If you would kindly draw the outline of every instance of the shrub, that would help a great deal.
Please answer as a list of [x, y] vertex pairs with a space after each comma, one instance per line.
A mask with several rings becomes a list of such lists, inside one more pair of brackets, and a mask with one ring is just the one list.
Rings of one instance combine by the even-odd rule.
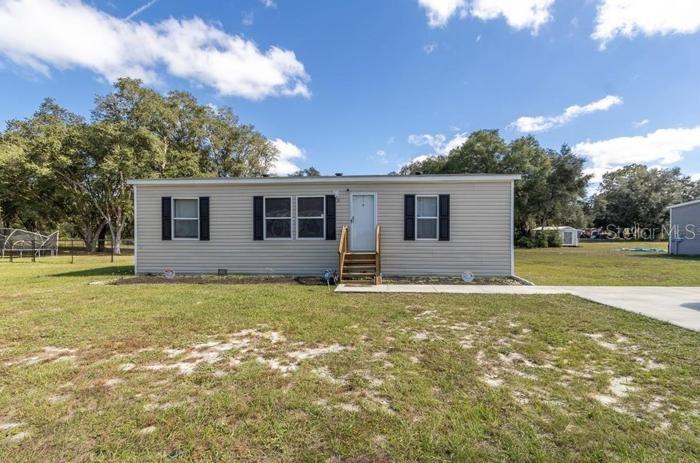
[[546, 231], [544, 234], [546, 235], [547, 243], [548, 247], [562, 247], [563, 243], [563, 240], [560, 233], [557, 231]]
[[528, 248], [528, 249], [536, 247], [536, 245], [532, 237], [530, 236], [525, 235], [521, 235], [516, 239], [515, 246], [521, 248]]
[[547, 233], [545, 232], [538, 232], [535, 234], [535, 238], [534, 240], [536, 247], [541, 248], [547, 248], [548, 246], [548, 240]]
[[522, 235], [516, 236], [515, 246], [521, 248], [537, 248], [560, 247], [563, 245], [563, 241], [559, 232], [555, 230], [548, 230], [546, 231], [537, 231], [528, 235]]

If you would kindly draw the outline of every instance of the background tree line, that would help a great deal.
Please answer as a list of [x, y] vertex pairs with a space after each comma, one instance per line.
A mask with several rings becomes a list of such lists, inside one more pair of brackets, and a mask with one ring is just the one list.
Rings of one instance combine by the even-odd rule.
[[[46, 99], [31, 118], [11, 120], [0, 134], [0, 226], [45, 231], [61, 227], [62, 231], [82, 238], [88, 250], [95, 250], [100, 238], [109, 235], [118, 254], [122, 236], [129, 231], [133, 218], [133, 196], [127, 180], [131, 178], [211, 177], [261, 176], [268, 173], [278, 156], [275, 146], [252, 126], [241, 123], [231, 109], [202, 105], [188, 92], [171, 92], [164, 95], [143, 86], [139, 80], [123, 78], [117, 81], [111, 93], [96, 97], [91, 117], [84, 118], [64, 109], [51, 99]], [[641, 165], [631, 165], [605, 174], [597, 192], [590, 198], [586, 197], [591, 177], [584, 172], [584, 160], [565, 145], [557, 151], [542, 147], [534, 137], [528, 136], [506, 142], [496, 130], [480, 130], [472, 133], [463, 144], [446, 155], [430, 157], [403, 167], [400, 173], [511, 173], [524, 175], [515, 188], [515, 233], [520, 237], [530, 236], [536, 227], [563, 224], [579, 227], [616, 225], [660, 228], [668, 219], [668, 205], [700, 197], [700, 184], [681, 174], [680, 169], [651, 169]], [[319, 176], [318, 169], [310, 167], [291, 174], [297, 176]]]
[[557, 151], [542, 147], [534, 137], [528, 136], [515, 139], [508, 143], [500, 136], [497, 130], [480, 130], [472, 133], [464, 143], [443, 156], [435, 156], [404, 166], [400, 174], [424, 173], [429, 174], [465, 173], [504, 174], [522, 174], [522, 180], [515, 183], [515, 233], [518, 238], [532, 237], [534, 229], [542, 226], [569, 225], [579, 228], [595, 226], [604, 228], [611, 224], [622, 228], [636, 225], [660, 230], [668, 221], [668, 206], [700, 197], [700, 183], [682, 174], [679, 168], [660, 169], [634, 164], [606, 173], [596, 191], [590, 198], [586, 195], [592, 177], [584, 172], [584, 159], [576, 155], [566, 144]]
[[89, 120], [67, 111], [51, 99], [46, 99], [33, 116], [23, 120], [11, 120], [0, 136], [0, 227], [14, 226], [34, 230], [52, 230], [62, 224], [65, 232], [80, 235], [89, 251], [97, 246], [97, 237], [109, 233], [118, 254], [122, 236], [131, 223], [133, 203], [131, 189], [127, 184], [127, 179], [134, 178], [259, 176], [268, 172], [279, 154], [272, 143], [250, 125], [242, 124], [230, 108], [218, 108], [200, 104], [190, 93], [172, 92], [165, 95], [144, 87], [137, 79], [119, 79], [110, 94], [97, 97]]

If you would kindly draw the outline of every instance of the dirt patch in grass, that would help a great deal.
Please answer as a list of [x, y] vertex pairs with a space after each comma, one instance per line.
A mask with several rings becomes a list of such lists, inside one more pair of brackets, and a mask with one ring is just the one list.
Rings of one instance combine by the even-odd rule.
[[48, 362], [73, 361], [75, 358], [76, 349], [54, 347], [52, 346], [46, 346], [42, 350], [29, 355], [5, 362], [5, 366], [9, 366], [22, 365], [26, 366]]
[[160, 350], [160, 355], [165, 355], [165, 359], [143, 363], [138, 361], [138, 355], [155, 351], [142, 349], [130, 354], [119, 354], [120, 358], [131, 357], [131, 361], [120, 364], [119, 370], [123, 372], [142, 371], [173, 371], [181, 375], [191, 375], [202, 365], [217, 365], [218, 369], [213, 372], [214, 377], [226, 376], [226, 368], [235, 368], [247, 361], [253, 360], [285, 375], [295, 371], [303, 361], [330, 354], [341, 352], [349, 348], [337, 344], [308, 347], [302, 342], [289, 343], [285, 336], [276, 331], [260, 327], [251, 329], [245, 329], [225, 336], [217, 337], [209, 341], [181, 348], [165, 348]]

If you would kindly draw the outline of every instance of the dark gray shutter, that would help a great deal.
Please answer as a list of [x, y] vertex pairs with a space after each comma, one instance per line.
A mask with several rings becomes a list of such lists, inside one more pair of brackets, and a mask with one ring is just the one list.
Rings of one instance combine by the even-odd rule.
[[415, 240], [415, 195], [404, 195], [404, 240]]
[[264, 224], [263, 213], [263, 203], [264, 199], [263, 196], [255, 196], [253, 199], [253, 209], [254, 207], [253, 216], [253, 240], [264, 240], [263, 228]]
[[439, 241], [450, 241], [450, 195], [439, 195]]
[[200, 233], [199, 233], [201, 241], [209, 241], [210, 237], [209, 230], [210, 226], [209, 201], [209, 197], [199, 197], [199, 219]]
[[162, 230], [162, 240], [172, 240], [172, 220], [171, 201], [171, 197], [162, 197], [161, 200]]
[[326, 212], [325, 221], [326, 233], [325, 240], [336, 240], [336, 202], [335, 195], [325, 195]]

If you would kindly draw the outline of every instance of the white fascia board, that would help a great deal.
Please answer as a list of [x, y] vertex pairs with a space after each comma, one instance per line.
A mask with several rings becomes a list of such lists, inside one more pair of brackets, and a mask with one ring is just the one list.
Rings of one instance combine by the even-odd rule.
[[671, 209], [679, 207], [691, 205], [700, 203], [700, 199], [695, 199], [697, 200], [694, 200], [678, 204], [667, 207], [669, 208], [667, 209]]
[[250, 178], [208, 178], [132, 179], [128, 180], [129, 185], [157, 186], [162, 185], [180, 186], [203, 185], [265, 185], [306, 183], [311, 184], [324, 184], [373, 183], [425, 183], [434, 182], [459, 183], [513, 181], [521, 179], [521, 175], [489, 174], [482, 175], [428, 175], [364, 176], [339, 176], [317, 177], [272, 177]]

